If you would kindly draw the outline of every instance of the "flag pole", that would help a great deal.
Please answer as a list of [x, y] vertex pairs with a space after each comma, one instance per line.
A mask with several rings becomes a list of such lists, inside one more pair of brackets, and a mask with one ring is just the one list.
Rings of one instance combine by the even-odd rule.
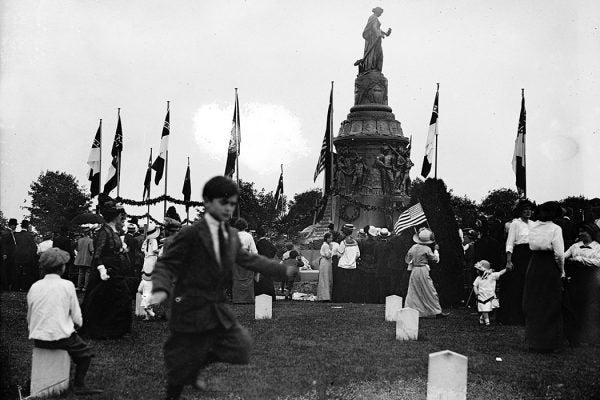
[[[101, 181], [102, 161], [102, 120], [101, 118], [99, 119], [100, 123], [100, 141], [99, 146], [100, 144], [99, 153], [99, 190], [102, 180]], [[97, 200], [98, 202], [96, 210], [96, 213], [99, 214], [100, 204], [99, 199], [99, 195]]]
[[436, 119], [435, 134], [435, 165], [434, 178], [437, 179], [438, 161], [438, 135], [439, 115], [439, 83], [438, 81], [437, 86], [436, 96], [438, 99], [438, 115]]
[[[120, 191], [120, 182], [121, 162], [121, 154], [119, 154], [119, 156], [117, 166], [117, 172], [116, 170], [117, 178], [117, 197], [119, 197]], [[120, 121], [120, 108], [118, 108], [118, 121]]]
[[[334, 81], [331, 81], [331, 94], [332, 92], [331, 101], [331, 117], [329, 121], [328, 120], [329, 126], [329, 133], [330, 139], [329, 137], [331, 147], [329, 154], [328, 166], [330, 173], [330, 183], [334, 182], [333, 181], [333, 110], [334, 112], [333, 105], [333, 97]], [[331, 199], [331, 215], [333, 218], [333, 199]], [[331, 189], [330, 187], [328, 193]]]
[[[168, 148], [166, 151], [165, 158], [165, 177], [164, 196], [165, 194], [163, 209], [163, 220], [166, 216], [167, 202], [167, 189], [168, 169]], [[170, 101], [167, 101], [167, 112], [169, 115], [170, 109]], [[170, 133], [170, 119], [169, 121], [169, 135]]]
[[[280, 215], [283, 214], [284, 210], [284, 203], [283, 199], [284, 189], [282, 185], [282, 189], [280, 197], [281, 202], [281, 206]], [[283, 164], [281, 164], [281, 176], [283, 180]]]
[[[147, 231], [147, 227], [149, 226], [150, 218], [150, 203], [148, 203], [147, 208], [147, 214], [146, 229], [146, 233]], [[151, 182], [151, 177], [150, 180], [148, 187], [148, 191], [147, 198], [149, 199], [151, 198], [151, 194], [150, 190], [152, 185]], [[151, 164], [147, 167], [150, 168], [151, 167], [152, 159], [152, 148], [150, 148], [150, 153], [149, 164]]]
[[[524, 198], [527, 199], [527, 186], [526, 181], [527, 183], [526, 174], [527, 169], [526, 166], [526, 136], [524, 133], [523, 138], [523, 163], [525, 179], [524, 180], [524, 186], [523, 190]], [[524, 102], [524, 88], [522, 88], [522, 102]]]
[[[235, 103], [234, 107], [237, 109], [235, 125], [236, 149], [236, 181], [238, 188], [240, 187], [239, 174], [239, 165], [240, 145], [239, 124], [238, 122], [240, 117], [239, 114], [240, 114], [238, 96], [237, 92], [238, 88], [235, 88]], [[237, 218], [240, 219], [240, 203], [238, 198], [237, 214]]]
[[[186, 203], [186, 214], [187, 224], [189, 224], [190, 223], [189, 218], [189, 204]], [[189, 170], [190, 164], [190, 159], [188, 155], [187, 159], [188, 163], [187, 164]], [[190, 178], [191, 180], [191, 177]]]

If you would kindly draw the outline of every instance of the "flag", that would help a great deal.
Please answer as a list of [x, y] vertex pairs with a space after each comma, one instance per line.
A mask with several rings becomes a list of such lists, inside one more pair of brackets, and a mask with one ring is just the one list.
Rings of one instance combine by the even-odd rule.
[[166, 161], [168, 148], [168, 144], [170, 132], [170, 112], [168, 107], [163, 127], [161, 138], [161, 142], [158, 156], [152, 165], [152, 169], [156, 170], [155, 179], [155, 184], [158, 185], [163, 176], [163, 172], [165, 168]]
[[438, 107], [439, 93], [439, 85], [436, 93], [429, 128], [426, 145], [426, 149], [421, 172], [421, 176], [426, 177], [430, 173], [431, 167], [433, 163], [436, 143], [435, 142], [435, 137], [437, 134]]
[[117, 188], [119, 181], [120, 171], [121, 157], [121, 153], [123, 149], [123, 142], [121, 120], [119, 114], [117, 127], [113, 144], [111, 152], [112, 159], [111, 163], [109, 167], [108, 176], [109, 177], [106, 183], [105, 182], [103, 193], [108, 195], [113, 189]]
[[331, 182], [332, 151], [333, 104], [333, 86], [332, 84], [328, 108], [326, 129], [319, 157], [314, 175], [314, 182], [320, 173], [325, 169], [325, 182], [324, 193], [328, 194], [330, 190]]
[[395, 234], [399, 234], [400, 232], [410, 227], [418, 225], [427, 221], [425, 214], [420, 203], [417, 203], [400, 214], [399, 218], [394, 225], [394, 230]]
[[516, 177], [516, 186], [520, 195], [526, 195], [526, 154], [525, 150], [526, 118], [524, 91], [522, 89], [522, 97], [521, 108], [518, 127], [518, 132], [517, 134], [512, 162], [512, 167]]
[[144, 183], [143, 200], [146, 200], [150, 195], [151, 180], [152, 162], [152, 154], [150, 153], [147, 170], [145, 177]]
[[279, 178], [278, 185], [276, 189], [275, 196], [275, 209], [279, 209], [280, 207], [279, 203], [280, 199], [280, 197], [282, 201], [283, 193], [283, 171], [282, 171]]
[[232, 123], [231, 134], [228, 149], [228, 153], [224, 175], [232, 179], [235, 171], [236, 165], [236, 160], [240, 153], [240, 149], [241, 135], [240, 128], [239, 105], [237, 91], [236, 89], [235, 98], [234, 111]]
[[88, 157], [87, 163], [90, 167], [89, 176], [91, 196], [92, 198], [100, 193], [100, 182], [101, 160], [101, 140], [102, 120], [101, 120], [93, 142], [90, 153]]
[[189, 204], [188, 204], [191, 198], [191, 182], [190, 171], [190, 167], [188, 164], [186, 173], [182, 190], [182, 194], [184, 195], [184, 200], [186, 208], [186, 212], [187, 212], [189, 208]]

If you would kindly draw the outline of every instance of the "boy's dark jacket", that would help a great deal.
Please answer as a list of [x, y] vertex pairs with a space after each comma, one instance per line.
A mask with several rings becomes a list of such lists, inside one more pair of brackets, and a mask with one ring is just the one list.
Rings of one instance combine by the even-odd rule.
[[170, 321], [170, 329], [177, 332], [200, 332], [219, 327], [228, 329], [237, 321], [225, 303], [224, 289], [230, 285], [232, 277], [232, 265], [235, 263], [244, 268], [278, 277], [285, 278], [286, 268], [277, 261], [268, 259], [262, 256], [251, 254], [242, 249], [237, 230], [227, 226], [228, 238], [228, 247], [221, 264], [217, 261], [210, 231], [207, 223], [204, 219], [183, 229], [175, 236], [158, 261], [152, 274], [153, 292], [164, 291], [168, 293], [172, 305]]

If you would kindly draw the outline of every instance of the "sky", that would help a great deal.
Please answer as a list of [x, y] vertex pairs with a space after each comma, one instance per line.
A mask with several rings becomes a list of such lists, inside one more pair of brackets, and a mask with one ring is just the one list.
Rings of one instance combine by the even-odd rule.
[[[30, 184], [45, 170], [65, 171], [75, 176], [81, 185], [89, 188], [87, 159], [100, 118], [103, 122], [102, 186], [105, 182], [117, 120], [117, 108], [121, 109], [124, 142], [120, 196], [141, 201], [149, 150], [157, 154], [167, 104], [170, 100], [170, 125], [168, 194], [180, 199], [188, 156], [191, 164], [192, 200], [200, 201], [203, 182], [224, 171], [231, 125], [235, 87], [239, 93], [241, 128], [240, 178], [255, 183], [255, 188], [275, 191], [282, 163], [287, 196], [322, 186], [322, 177], [312, 181], [325, 129], [330, 86], [334, 80], [334, 136], [353, 105], [354, 80], [358, 70], [352, 63], [362, 57], [364, 42], [360, 34], [374, 6], [383, 7], [382, 28], [394, 31], [383, 43], [384, 59], [383, 72], [388, 80], [388, 101], [407, 136], [413, 136], [412, 179], [419, 175], [436, 87], [440, 82], [438, 175], [454, 193], [480, 202], [490, 190], [504, 187], [515, 188], [511, 164], [521, 101], [521, 88], [525, 89], [527, 116], [527, 169], [529, 197], [539, 202], [575, 195], [600, 198], [600, 164], [595, 156], [600, 146], [600, 4], [594, 1], [506, 0], [501, 2], [466, 0], [361, 1], [357, 0], [253, 1], [157, 1], [5, 0], [0, 5], [0, 208], [6, 217], [23, 218]], [[152, 187], [152, 197], [165, 191], [162, 184]], [[144, 214], [144, 208], [128, 207], [129, 214]], [[151, 213], [160, 220], [163, 207], [154, 207]]]

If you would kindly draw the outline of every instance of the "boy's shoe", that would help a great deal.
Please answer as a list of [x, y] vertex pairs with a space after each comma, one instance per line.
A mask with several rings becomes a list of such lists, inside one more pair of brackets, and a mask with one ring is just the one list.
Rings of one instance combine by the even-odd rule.
[[103, 390], [94, 388], [91, 388], [84, 385], [85, 386], [74, 386], [73, 391], [76, 395], [87, 395], [100, 394], [104, 392]]

